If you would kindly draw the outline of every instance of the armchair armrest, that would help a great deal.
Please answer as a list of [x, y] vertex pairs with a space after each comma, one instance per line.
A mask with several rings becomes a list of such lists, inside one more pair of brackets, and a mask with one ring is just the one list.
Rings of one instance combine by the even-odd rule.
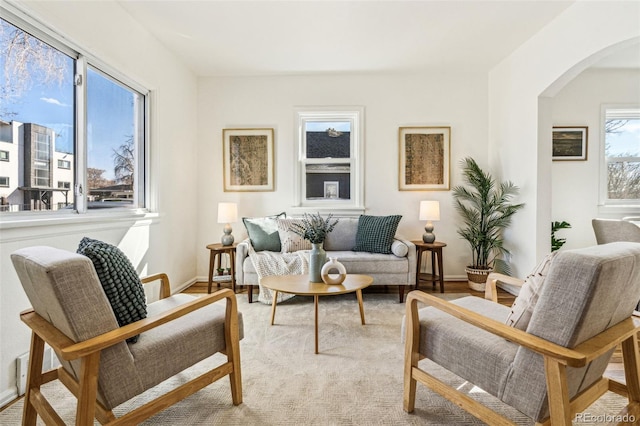
[[227, 298], [226, 317], [231, 329], [238, 333], [237, 328], [238, 315], [235, 294], [229, 289], [222, 289], [214, 293], [201, 297], [155, 316], [146, 318], [81, 342], [74, 342], [34, 311], [30, 310], [25, 311], [20, 314], [21, 320], [61, 355], [64, 360], [74, 360], [102, 350], [143, 332], [164, 324], [223, 299]]
[[164, 273], [158, 273], [152, 275], [141, 278], [141, 282], [144, 284], [150, 283], [159, 280], [161, 281], [160, 296], [158, 298], [163, 299], [170, 296], [171, 294], [170, 284], [168, 276]]
[[488, 275], [486, 282], [485, 289], [485, 299], [490, 300], [497, 303], [497, 283], [498, 281], [514, 286], [520, 287], [524, 284], [524, 280], [506, 275], [498, 273], [493, 272]]
[[406, 310], [406, 341], [412, 341], [415, 348], [419, 347], [419, 323], [417, 302], [419, 301], [449, 314], [484, 330], [527, 348], [546, 357], [552, 358], [561, 364], [573, 367], [582, 367], [633, 335], [640, 331], [640, 319], [632, 317], [625, 320], [571, 349], [559, 345], [479, 314], [470, 310], [420, 291], [412, 291], [407, 295]]

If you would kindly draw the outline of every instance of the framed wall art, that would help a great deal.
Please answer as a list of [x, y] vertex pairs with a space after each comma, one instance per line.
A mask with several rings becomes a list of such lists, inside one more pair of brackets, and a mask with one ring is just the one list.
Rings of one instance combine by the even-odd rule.
[[553, 127], [552, 146], [552, 161], [582, 161], [587, 160], [588, 126], [580, 127]]
[[450, 141], [451, 127], [399, 127], [399, 190], [450, 190]]
[[274, 191], [274, 129], [264, 128], [260, 129], [223, 129], [223, 157], [224, 191]]

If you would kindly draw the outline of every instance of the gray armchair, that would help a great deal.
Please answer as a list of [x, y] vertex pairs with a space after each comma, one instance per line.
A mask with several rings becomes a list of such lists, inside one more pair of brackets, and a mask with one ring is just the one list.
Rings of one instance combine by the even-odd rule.
[[[512, 422], [459, 391], [450, 387], [424, 369], [419, 363], [420, 359], [427, 358], [486, 391], [525, 414], [539, 424], [570, 425], [574, 415], [584, 410], [608, 390], [627, 396], [630, 409], [638, 409], [640, 402], [640, 383], [637, 333], [640, 329], [640, 320], [632, 315], [640, 289], [640, 244], [619, 242], [610, 244], [560, 252], [552, 263], [526, 331], [506, 326], [505, 321], [511, 311], [508, 307], [477, 297], [467, 297], [448, 302], [418, 291], [409, 292], [406, 304], [405, 332], [404, 409], [409, 412], [414, 411], [417, 381], [424, 384], [487, 423], [507, 425]], [[617, 344], [622, 344], [626, 385], [602, 377]], [[430, 307], [418, 309], [418, 302], [425, 303]]]
[[640, 242], [640, 226], [628, 220], [606, 219], [596, 219], [591, 220], [595, 235], [597, 244], [603, 244], [620, 241], [635, 242]]
[[[33, 330], [23, 419], [23, 425], [35, 425], [38, 415], [49, 424], [62, 422], [41, 391], [41, 385], [58, 378], [78, 399], [76, 425], [93, 425], [96, 417], [101, 424], [137, 424], [161, 410], [183, 399], [222, 377], [229, 376], [233, 403], [238, 406], [242, 401], [239, 343], [243, 329], [234, 293], [227, 289], [202, 297], [179, 294], [169, 296], [169, 284], [166, 275], [160, 274], [142, 281], [162, 280], [162, 299], [147, 305], [148, 317], [120, 327], [90, 259], [81, 255], [49, 247], [32, 247], [16, 251], [10, 257], [33, 308], [20, 314], [22, 321]], [[227, 361], [166, 394], [116, 419], [111, 409], [204, 359], [218, 352], [226, 353]], [[44, 343], [51, 345], [62, 364], [58, 369], [42, 373]], [[138, 335], [140, 339], [132, 345], [124, 341]], [[225, 299], [227, 304], [214, 303]]]

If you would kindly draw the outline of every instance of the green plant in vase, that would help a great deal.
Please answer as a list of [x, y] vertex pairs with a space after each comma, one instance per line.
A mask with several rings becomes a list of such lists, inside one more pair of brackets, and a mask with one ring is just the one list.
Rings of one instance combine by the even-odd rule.
[[338, 218], [332, 221], [333, 214], [329, 214], [325, 220], [319, 213], [315, 214], [305, 214], [299, 223], [293, 222], [290, 228], [292, 232], [311, 242], [312, 248], [309, 257], [309, 276], [311, 282], [323, 282], [321, 276], [321, 269], [326, 260], [326, 253], [323, 248], [323, 244], [326, 237], [334, 228], [338, 222]]
[[501, 272], [508, 273], [508, 264], [500, 256], [510, 253], [503, 245], [502, 231], [510, 225], [513, 215], [525, 205], [511, 202], [520, 189], [511, 182], [507, 181], [498, 184], [490, 174], [483, 171], [473, 159], [468, 157], [461, 161], [464, 179], [466, 186], [461, 185], [453, 188], [453, 195], [456, 209], [463, 219], [463, 226], [458, 230], [458, 234], [469, 243], [472, 254], [471, 264], [467, 266], [467, 272], [470, 288], [479, 291], [483, 291], [487, 275], [495, 269], [501, 269]]

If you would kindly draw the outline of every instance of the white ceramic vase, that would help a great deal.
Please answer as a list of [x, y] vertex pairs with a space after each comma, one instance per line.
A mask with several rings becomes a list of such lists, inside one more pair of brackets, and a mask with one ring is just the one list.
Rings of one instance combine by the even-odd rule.
[[[336, 285], [340, 284], [345, 280], [346, 276], [346, 270], [343, 264], [339, 262], [336, 257], [329, 257], [329, 261], [324, 264], [321, 270], [321, 277], [323, 281], [327, 284], [332, 285]], [[337, 271], [337, 275], [330, 275], [330, 272], [334, 270]]]

